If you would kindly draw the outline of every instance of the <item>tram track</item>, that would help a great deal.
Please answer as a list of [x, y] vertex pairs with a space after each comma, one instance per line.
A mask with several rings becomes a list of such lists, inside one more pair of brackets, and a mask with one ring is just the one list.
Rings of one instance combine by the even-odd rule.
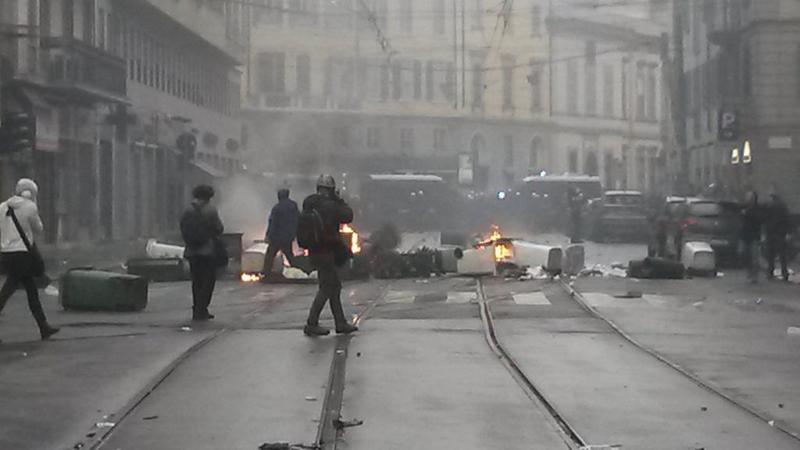
[[479, 302], [480, 316], [483, 327], [484, 335], [489, 346], [492, 351], [506, 368], [525, 393], [541, 410], [546, 412], [551, 420], [554, 427], [559, 431], [566, 446], [571, 449], [580, 449], [587, 448], [587, 444], [575, 428], [558, 410], [552, 401], [551, 402], [524, 371], [510, 353], [505, 348], [497, 335], [496, 328], [490, 305], [486, 298], [483, 281], [478, 278], [477, 293]]

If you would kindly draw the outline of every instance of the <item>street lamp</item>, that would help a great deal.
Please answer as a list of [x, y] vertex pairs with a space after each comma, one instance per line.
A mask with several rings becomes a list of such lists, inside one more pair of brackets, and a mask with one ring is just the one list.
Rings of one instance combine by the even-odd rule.
[[731, 164], [734, 165], [738, 165], [740, 162], [739, 150], [738, 148], [734, 148], [731, 152]]
[[745, 164], [749, 164], [752, 162], [751, 147], [749, 141], [745, 141], [743, 150], [742, 159], [742, 163]]

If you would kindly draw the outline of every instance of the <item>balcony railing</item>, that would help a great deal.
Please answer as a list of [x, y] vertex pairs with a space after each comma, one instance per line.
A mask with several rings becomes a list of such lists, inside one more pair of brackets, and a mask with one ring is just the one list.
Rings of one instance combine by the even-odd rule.
[[53, 87], [65, 90], [77, 95], [85, 96], [91, 100], [123, 101], [127, 92], [127, 74], [125, 61], [100, 49], [74, 39], [58, 37], [44, 39], [43, 47], [48, 53], [48, 81]]

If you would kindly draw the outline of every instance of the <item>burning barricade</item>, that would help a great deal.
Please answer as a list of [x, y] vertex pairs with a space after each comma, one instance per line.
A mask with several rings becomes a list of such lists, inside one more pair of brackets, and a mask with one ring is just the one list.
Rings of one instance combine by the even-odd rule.
[[458, 262], [458, 273], [466, 275], [501, 273], [508, 275], [524, 275], [529, 268], [541, 268], [546, 274], [557, 275], [562, 271], [562, 248], [538, 244], [504, 236], [498, 226], [493, 226], [491, 231], [487, 238], [479, 242], [471, 249], [464, 251], [462, 257]]

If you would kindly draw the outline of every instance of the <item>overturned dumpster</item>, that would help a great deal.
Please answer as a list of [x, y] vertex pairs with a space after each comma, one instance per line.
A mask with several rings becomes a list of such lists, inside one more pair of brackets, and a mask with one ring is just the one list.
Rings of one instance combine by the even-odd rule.
[[102, 311], [125, 312], [139, 311], [146, 308], [148, 300], [148, 280], [138, 276], [99, 271], [90, 269], [73, 269], [61, 277], [59, 289], [61, 306], [66, 310], [85, 311]]

